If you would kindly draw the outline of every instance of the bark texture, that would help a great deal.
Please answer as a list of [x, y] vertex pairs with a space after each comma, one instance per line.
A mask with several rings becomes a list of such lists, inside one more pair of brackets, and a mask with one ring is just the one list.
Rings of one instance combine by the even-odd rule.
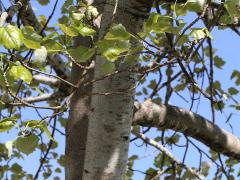
[[[91, 105], [91, 111], [89, 121], [89, 125], [84, 166], [84, 170], [83, 179], [89, 180], [93, 179], [110, 180], [120, 180], [125, 178], [125, 174], [127, 162], [130, 129], [133, 116], [134, 94], [134, 89], [122, 95], [117, 94], [107, 95], [109, 96], [98, 95], [92, 96]], [[103, 8], [99, 34], [99, 39], [103, 38], [108, 31], [112, 23], [121, 23], [131, 32], [138, 33], [142, 28], [143, 22], [151, 6], [151, 1], [135, 0], [123, 0], [119, 1], [111, 0], [103, 0], [101, 1], [97, 1], [97, 8], [102, 10]], [[135, 73], [127, 72], [115, 75], [101, 81], [94, 83], [93, 88], [93, 93], [116, 92], [122, 92], [128, 90], [135, 85]], [[101, 68], [105, 60], [99, 56], [96, 59], [96, 64], [94, 72], [94, 79], [104, 75]], [[125, 64], [123, 58], [116, 63], [116, 69], [120, 70], [130, 66]]]
[[240, 160], [240, 139], [232, 134], [220, 128], [216, 125], [209, 121], [203, 117], [188, 110], [181, 108], [173, 106], [167, 105], [169, 106], [155, 104], [148, 100], [142, 103], [136, 102], [135, 105], [136, 111], [134, 117], [133, 124], [137, 125], [160, 128], [161, 129], [171, 129], [176, 131], [181, 132], [195, 139], [200, 141], [204, 144], [208, 146], [215, 151]]
[[[89, 115], [91, 96], [87, 95], [88, 93], [92, 91], [92, 84], [89, 84], [86, 86], [81, 85], [89, 81], [93, 78], [93, 69], [87, 71], [73, 64], [71, 75], [71, 80], [73, 84], [79, 84], [79, 87], [71, 98], [70, 102], [70, 106], [69, 117], [67, 126], [66, 131], [66, 137], [65, 160], [65, 175], [66, 179], [71, 180], [76, 180], [74, 179], [80, 180], [82, 177], [83, 169], [83, 165], [85, 153], [87, 135], [88, 127]], [[76, 48], [80, 44], [90, 48], [90, 39], [84, 38], [75, 38], [75, 44]], [[86, 75], [83, 74], [86, 73]]]

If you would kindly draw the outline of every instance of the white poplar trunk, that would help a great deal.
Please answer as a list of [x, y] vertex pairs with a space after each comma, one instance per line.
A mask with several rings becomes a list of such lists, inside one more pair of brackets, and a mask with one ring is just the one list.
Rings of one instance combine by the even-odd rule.
[[[134, 94], [134, 89], [122, 95], [114, 94], [105, 96], [103, 95], [96, 95], [92, 96], [91, 105], [91, 112], [89, 118], [89, 124], [86, 149], [85, 155], [83, 180], [97, 180], [99, 179], [104, 180], [106, 179], [120, 180], [125, 178], [125, 174], [127, 163], [130, 130], [133, 116]], [[150, 1], [135, 0], [118, 0], [117, 9], [115, 15], [114, 13], [117, 1], [113, 0], [106, 0], [105, 3], [99, 3], [99, 6], [104, 6], [103, 8], [102, 17], [100, 25], [99, 37], [100, 39], [104, 37], [112, 23], [121, 23], [131, 32], [138, 33], [142, 28], [144, 18], [150, 7]], [[115, 75], [93, 84], [93, 93], [114, 92], [119, 92], [126, 91], [135, 86], [135, 74], [126, 71], [126, 72]], [[96, 59], [96, 64], [94, 72], [94, 78], [96, 79], [104, 75], [101, 68], [104, 61], [99, 55]], [[121, 59], [116, 65], [117, 69], [120, 70], [129, 66]]]

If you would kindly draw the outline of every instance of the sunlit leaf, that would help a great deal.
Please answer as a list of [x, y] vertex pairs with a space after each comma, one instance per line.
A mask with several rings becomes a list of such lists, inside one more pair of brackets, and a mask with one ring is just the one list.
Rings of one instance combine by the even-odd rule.
[[96, 33], [97, 32], [93, 29], [86, 26], [82, 26], [84, 27], [78, 27], [77, 29], [80, 34], [84, 37], [89, 36], [94, 36]]
[[63, 32], [67, 35], [72, 37], [77, 36], [78, 36], [78, 32], [76, 28], [71, 26], [68, 26], [64, 24], [59, 24], [59, 26]]
[[38, 128], [43, 131], [47, 135], [49, 139], [54, 141], [54, 139], [51, 134], [49, 130], [48, 129], [47, 125], [43, 122], [35, 120], [31, 120], [27, 122], [26, 121], [25, 126], [29, 127], [33, 129]]
[[103, 41], [99, 41], [97, 44], [100, 50], [102, 55], [108, 60], [110, 61], [114, 61], [117, 60], [121, 53], [127, 52], [130, 48], [131, 44], [130, 45], [129, 41], [119, 41], [105, 40], [101, 40]]
[[106, 35], [104, 39], [109, 40], [129, 40], [130, 36], [131, 37], [130, 33], [127, 32], [125, 28], [122, 24], [116, 24], [118, 25], [113, 25], [109, 31]]
[[190, 34], [195, 40], [199, 40], [205, 38], [206, 36], [205, 32], [201, 29], [197, 28], [196, 28], [192, 29], [192, 30]]
[[0, 27], [0, 43], [3, 44], [6, 49], [19, 49], [22, 43], [23, 36], [20, 29], [19, 29], [15, 26], [9, 24], [8, 26], [4, 27]]
[[150, 32], [153, 28], [154, 24], [156, 24], [160, 16], [160, 14], [156, 13], [151, 13], [147, 20], [145, 24], [144, 29], [146, 32]]
[[95, 18], [97, 17], [99, 13], [96, 7], [90, 5], [90, 6], [87, 7], [86, 16], [88, 20], [92, 20], [90, 19]]
[[42, 123], [41, 123], [39, 127], [40, 129], [44, 131], [44, 132], [50, 140], [55, 141], [47, 127], [47, 125], [46, 125]]
[[30, 71], [29, 70], [22, 66], [12, 66], [9, 73], [14, 77], [14, 79], [18, 80], [20, 79], [27, 83], [30, 83], [32, 79], [32, 75]]
[[205, 28], [193, 28], [190, 34], [190, 36], [192, 36], [195, 40], [199, 40], [205, 38], [205, 37], [209, 37], [209, 38], [213, 39], [209, 31]]
[[9, 130], [13, 128], [15, 126], [17, 118], [16, 120], [16, 117], [8, 117], [10, 118], [5, 118], [1, 120], [0, 121], [0, 132], [4, 132]]
[[26, 47], [30, 49], [37, 49], [41, 47], [40, 42], [41, 44], [42, 38], [39, 34], [37, 34], [33, 28], [34, 27], [29, 26], [25, 26], [22, 30], [23, 38], [23, 42]]
[[91, 58], [95, 53], [95, 49], [93, 48], [88, 48], [84, 46], [78, 46], [78, 47], [70, 49], [67, 51], [68, 53], [71, 57], [72, 58], [76, 61], [79, 62], [85, 62]]

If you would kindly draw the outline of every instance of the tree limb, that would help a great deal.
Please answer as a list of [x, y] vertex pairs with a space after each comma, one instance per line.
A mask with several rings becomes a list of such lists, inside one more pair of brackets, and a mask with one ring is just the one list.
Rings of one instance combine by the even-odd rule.
[[134, 116], [133, 125], [138, 125], [150, 127], [154, 127], [162, 129], [170, 129], [176, 131], [181, 132], [195, 139], [200, 141], [215, 151], [226, 155], [234, 158], [240, 160], [240, 139], [232, 134], [219, 127], [203, 117], [197, 114], [185, 109], [174, 106], [168, 105], [169, 106], [162, 105], [158, 105], [154, 103], [149, 100], [142, 103], [136, 102], [135, 105], [136, 110]]
[[33, 80], [37, 82], [49, 85], [56, 86], [60, 85], [61, 82], [62, 81], [54, 77], [50, 77], [43, 75], [36, 74], [38, 75], [33, 75]]
[[199, 179], [203, 180], [204, 179], [203, 175], [200, 174], [195, 170], [187, 166], [177, 159], [176, 159], [172, 153], [166, 148], [162, 145], [153, 140], [148, 138], [143, 134], [138, 134], [134, 133], [137, 137], [141, 139], [146, 143], [154, 147], [162, 152], [170, 159], [175, 163], [178, 165], [183, 167], [194, 175]]

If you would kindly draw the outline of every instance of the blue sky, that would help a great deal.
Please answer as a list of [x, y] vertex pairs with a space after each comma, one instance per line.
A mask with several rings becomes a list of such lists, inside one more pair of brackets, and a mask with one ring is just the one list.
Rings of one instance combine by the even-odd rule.
[[[219, 80], [222, 84], [222, 87], [225, 91], [229, 87], [234, 85], [234, 81], [230, 81], [230, 76], [233, 69], [239, 70], [240, 66], [239, 60], [240, 58], [240, 52], [239, 48], [240, 40], [237, 35], [233, 32], [229, 30], [220, 30], [214, 29], [212, 33], [214, 39], [213, 44], [217, 50], [216, 54], [223, 58], [227, 62], [223, 70], [216, 70], [214, 74], [215, 78]], [[134, 169], [143, 171], [148, 168], [152, 166], [154, 156], [160, 152], [152, 148], [141, 144], [141, 141], [137, 141], [132, 143], [130, 147], [129, 155], [138, 154], [141, 160], [137, 160]], [[231, 108], [226, 108], [223, 114], [217, 111], [216, 116], [217, 124], [227, 130], [231, 132], [231, 128], [225, 124], [226, 118], [232, 111], [234, 114], [231, 119], [231, 123], [234, 128], [234, 132], [239, 136], [238, 132], [240, 132], [240, 125], [239, 121], [240, 117], [240, 113], [237, 111], [235, 111]], [[20, 160], [20, 162], [28, 172], [35, 173], [38, 166], [39, 158], [39, 152], [30, 155], [23, 160]], [[207, 118], [211, 121], [210, 102], [206, 99], [202, 98], [198, 111], [198, 113]], [[190, 166], [198, 167], [198, 156], [197, 152], [194, 148], [190, 148], [189, 153], [185, 162]], [[36, 14], [43, 14], [47, 17], [51, 12], [54, 1], [51, 1], [50, 5], [46, 7], [40, 7], [36, 1], [32, 1], [33, 7], [36, 8]], [[187, 108], [189, 108], [190, 104], [185, 103], [182, 99], [175, 95], [170, 100], [171, 104]], [[57, 133], [56, 139], [59, 143], [59, 147], [57, 151], [64, 154], [65, 139]], [[34, 119], [38, 117], [34, 115], [33, 111], [26, 108], [26, 110], [23, 114], [25, 119]], [[177, 148], [171, 150], [176, 157], [181, 160], [183, 153], [183, 149]], [[14, 138], [17, 134], [9, 134], [5, 136], [0, 136], [0, 142], [5, 142]], [[50, 23], [55, 24], [58, 18], [59, 14], [60, 5], [58, 5], [57, 11]], [[160, 136], [162, 134], [160, 132], [155, 130], [147, 134], [148, 137]], [[136, 172], [133, 179], [136, 180], [144, 179], [144, 175]], [[198, 143], [202, 148], [206, 150], [206, 146]], [[182, 93], [187, 97], [188, 97], [188, 93]], [[153, 75], [149, 79], [155, 78]], [[194, 17], [190, 16], [188, 20]], [[61, 177], [63, 179], [64, 176], [62, 174]], [[136, 146], [138, 145], [142, 145], [141, 147]], [[239, 90], [239, 87], [235, 87]], [[45, 115], [45, 112], [41, 113]]]

